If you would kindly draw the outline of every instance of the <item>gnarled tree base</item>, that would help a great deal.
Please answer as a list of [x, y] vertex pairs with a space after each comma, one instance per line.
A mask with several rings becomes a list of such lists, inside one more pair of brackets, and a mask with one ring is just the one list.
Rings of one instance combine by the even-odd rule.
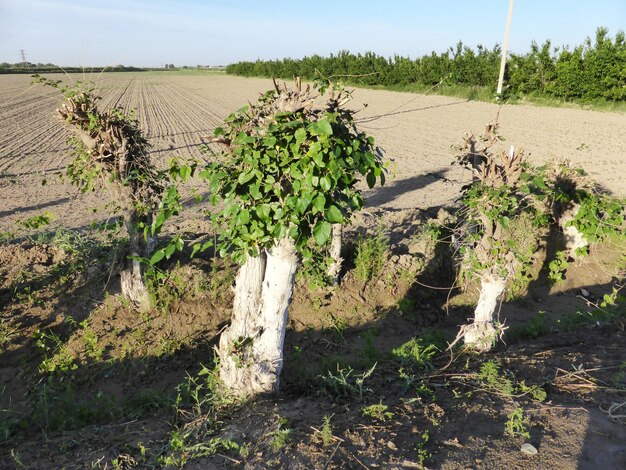
[[283, 346], [286, 328], [288, 308], [291, 298], [295, 275], [298, 264], [298, 258], [293, 241], [289, 238], [283, 238], [276, 246], [257, 257], [250, 257], [242, 267], [236, 278], [234, 307], [231, 325], [221, 334], [217, 352], [220, 360], [220, 378], [225, 386], [236, 396], [249, 397], [265, 393], [273, 393], [278, 390], [279, 378], [283, 365]]
[[492, 273], [485, 273], [481, 278], [481, 289], [478, 303], [474, 313], [474, 320], [472, 324], [462, 326], [458, 336], [463, 338], [464, 343], [480, 352], [490, 351], [495, 344], [499, 333], [494, 324], [494, 318], [499, 299], [505, 288], [506, 284], [506, 280]]

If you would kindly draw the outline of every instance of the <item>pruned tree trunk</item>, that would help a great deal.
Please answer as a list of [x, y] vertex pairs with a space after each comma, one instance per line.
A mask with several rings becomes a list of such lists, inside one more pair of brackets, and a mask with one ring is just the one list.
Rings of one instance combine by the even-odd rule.
[[132, 259], [137, 257], [144, 258], [148, 258], [153, 248], [154, 240], [150, 239], [146, 240], [141, 232], [137, 231], [138, 221], [138, 216], [135, 211], [131, 210], [124, 217], [125, 224], [129, 238], [129, 246], [128, 255], [123, 269], [120, 274], [122, 294], [130, 300], [138, 310], [144, 312], [152, 309], [152, 301], [147, 287], [144, 280], [142, 264], [138, 259]]
[[481, 278], [481, 288], [478, 303], [474, 312], [474, 319], [473, 323], [462, 327], [461, 331], [464, 343], [481, 352], [489, 351], [495, 342], [497, 331], [494, 324], [494, 319], [500, 297], [504, 291], [506, 284], [506, 280], [498, 275], [491, 273], [486, 273]]
[[563, 233], [565, 245], [565, 249], [571, 258], [577, 258], [577, 250], [587, 247], [589, 243], [585, 236], [574, 226], [568, 224], [574, 220], [581, 206], [576, 203], [574, 203], [561, 213], [558, 219], [558, 224]]
[[298, 257], [294, 243], [289, 237], [285, 237], [269, 250], [256, 257], [249, 257], [238, 273], [235, 283], [235, 295], [231, 325], [221, 334], [217, 353], [220, 359], [220, 377], [225, 386], [236, 395], [248, 397], [264, 393], [272, 393], [278, 390], [279, 378], [283, 365], [283, 346], [286, 328], [288, 309], [291, 299], [295, 275], [298, 265]]
[[328, 275], [332, 280], [332, 285], [339, 285], [339, 278], [342, 266], [343, 259], [341, 257], [343, 225], [339, 224], [333, 224], [332, 229], [331, 242], [329, 252], [332, 262], [328, 270]]

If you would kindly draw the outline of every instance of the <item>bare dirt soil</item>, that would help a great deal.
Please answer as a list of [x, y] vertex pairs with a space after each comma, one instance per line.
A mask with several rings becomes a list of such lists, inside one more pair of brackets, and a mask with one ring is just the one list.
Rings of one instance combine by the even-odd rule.
[[[224, 404], [202, 398], [215, 393], [202, 367], [213, 364], [212, 345], [229, 318], [235, 267], [208, 252], [190, 262], [186, 255], [171, 261], [172, 273], [157, 290], [158, 308], [146, 314], [137, 313], [119, 297], [116, 248], [121, 240], [88, 229], [90, 224], [108, 219], [106, 194], [81, 194], [61, 179], [68, 161], [68, 131], [54, 113], [60, 102], [54, 90], [30, 86], [30, 77], [0, 75], [0, 468], [329, 468], [540, 468], [626, 468], [626, 313], [623, 306], [601, 306], [604, 296], [623, 284], [626, 261], [623, 241], [594, 246], [590, 255], [571, 264], [562, 283], [550, 286], [541, 276], [514, 299], [504, 302], [499, 316], [510, 326], [504, 343], [485, 356], [443, 350], [472, 311], [477, 292], [451, 290], [454, 267], [448, 252], [439, 252], [423, 227], [444, 208], [453, 208], [468, 175], [450, 163], [465, 131], [478, 132], [498, 114], [506, 144], [525, 148], [534, 164], [564, 157], [583, 167], [608, 190], [626, 197], [626, 115], [574, 109], [492, 105], [444, 97], [357, 89], [352, 105], [369, 104], [358, 114], [359, 126], [376, 138], [396, 171], [387, 187], [366, 192], [367, 205], [348, 234], [344, 279], [339, 289], [318, 289], [299, 279], [291, 308], [281, 395], [246, 404]], [[229, 113], [271, 86], [270, 80], [232, 78], [220, 74], [122, 73], [97, 76], [104, 102], [136, 109], [158, 163], [165, 164], [172, 157], [204, 159], [198, 145]], [[382, 272], [368, 283], [358, 278], [353, 265], [358, 234], [373, 235], [381, 231], [391, 240]], [[190, 204], [176, 224], [189, 232], [189, 239], [210, 235], [202, 207]], [[51, 225], [31, 228], [18, 223], [48, 210], [56, 216]], [[408, 356], [398, 351], [414, 338], [425, 338]], [[532, 444], [537, 454], [522, 453], [522, 444]], [[537, 276], [546, 254], [537, 253]], [[429, 343], [439, 347], [430, 355], [422, 350]]]

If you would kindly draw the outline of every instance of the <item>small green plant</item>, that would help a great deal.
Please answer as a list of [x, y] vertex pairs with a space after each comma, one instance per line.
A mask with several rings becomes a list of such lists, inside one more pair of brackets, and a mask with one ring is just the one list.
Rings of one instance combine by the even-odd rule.
[[345, 342], [345, 338], [344, 333], [349, 324], [346, 318], [339, 317], [334, 314], [331, 311], [328, 316], [331, 327], [331, 329], [341, 341], [341, 342]]
[[539, 311], [536, 316], [529, 319], [525, 324], [510, 328], [507, 332], [507, 338], [518, 339], [528, 339], [526, 338], [535, 339], [550, 333], [550, 326], [545, 317], [545, 312]]
[[391, 420], [395, 413], [388, 411], [389, 407], [381, 402], [379, 403], [364, 407], [361, 410], [361, 414], [365, 417], [373, 421], [385, 422]]
[[78, 365], [75, 362], [76, 358], [69, 350], [66, 344], [60, 338], [57, 334], [49, 330], [37, 330], [34, 334], [34, 344], [39, 349], [43, 356], [43, 358], [39, 366], [40, 372], [52, 373], [53, 372], [66, 372], [77, 369]]
[[397, 305], [399, 310], [403, 315], [407, 315], [411, 313], [415, 310], [415, 303], [416, 303], [414, 298], [408, 296], [399, 300]]
[[513, 437], [519, 436], [529, 439], [531, 434], [527, 431], [528, 419], [529, 418], [525, 417], [523, 409], [521, 407], [517, 407], [508, 415], [508, 419], [505, 423], [505, 433]]
[[373, 328], [370, 328], [360, 333], [359, 336], [364, 340], [363, 357], [370, 363], [375, 362], [380, 359], [381, 353], [374, 344], [374, 339], [377, 335], [377, 331]]
[[565, 279], [565, 274], [569, 266], [567, 259], [567, 255], [564, 251], [560, 251], [556, 253], [555, 258], [550, 261], [548, 265], [548, 278], [552, 284], [560, 283]]
[[8, 321], [4, 319], [0, 319], [0, 348], [4, 348], [11, 340], [15, 334], [19, 331], [19, 328], [12, 326]]
[[273, 434], [272, 438], [270, 442], [270, 447], [274, 452], [278, 452], [285, 448], [289, 441], [290, 436], [292, 433], [292, 429], [288, 427], [288, 422], [286, 418], [280, 417], [278, 423], [278, 428]]
[[417, 451], [418, 462], [424, 470], [424, 462], [433, 455], [426, 449], [426, 445], [428, 442], [430, 437], [428, 431], [424, 431], [419, 437], [417, 442], [415, 446], [415, 450]]
[[445, 349], [445, 339], [439, 332], [431, 332], [419, 338], [414, 338], [392, 350], [392, 355], [402, 366], [425, 371], [434, 369], [433, 360], [438, 354]]
[[484, 388], [491, 392], [500, 394], [506, 396], [511, 396], [516, 391], [512, 380], [501, 373], [499, 365], [495, 362], [490, 360], [482, 364], [479, 371], [478, 378]]
[[524, 381], [519, 381], [517, 389], [520, 394], [526, 394], [530, 396], [534, 400], [541, 402], [545, 401], [547, 397], [547, 393], [545, 389], [538, 385], [532, 385], [528, 386]]
[[55, 218], [54, 214], [48, 211], [44, 211], [43, 213], [23, 220], [17, 223], [27, 229], [36, 230], [42, 227], [49, 225]]
[[321, 390], [328, 394], [336, 396], [353, 397], [362, 400], [366, 394], [372, 391], [364, 385], [365, 380], [371, 376], [377, 366], [376, 362], [371, 368], [361, 374], [354, 375], [354, 370], [350, 367], [343, 369], [338, 368], [336, 376], [329, 371], [327, 376], [320, 376], [321, 382]]
[[85, 344], [85, 349], [87, 356], [97, 361], [101, 361], [104, 352], [104, 348], [98, 344], [99, 340], [97, 335], [94, 330], [89, 327], [87, 319], [79, 323], [83, 330], [83, 340]]
[[323, 445], [326, 446], [330, 445], [334, 439], [333, 430], [331, 422], [332, 415], [325, 415], [323, 418], [322, 426], [319, 433]]
[[386, 262], [389, 251], [389, 240], [380, 229], [377, 234], [373, 236], [359, 236], [356, 244], [355, 267], [355, 271], [357, 278], [365, 283], [378, 278], [381, 274]]

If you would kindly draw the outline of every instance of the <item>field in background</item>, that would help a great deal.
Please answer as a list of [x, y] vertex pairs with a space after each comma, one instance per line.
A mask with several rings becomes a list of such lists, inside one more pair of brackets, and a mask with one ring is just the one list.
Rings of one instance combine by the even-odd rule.
[[[358, 108], [368, 104], [357, 116], [359, 126], [375, 137], [388, 159], [394, 163], [395, 177], [384, 190], [369, 194], [372, 206], [425, 209], [451, 205], [466, 177], [458, 167], [450, 167], [453, 156], [451, 146], [459, 143], [465, 131], [481, 132], [485, 124], [493, 120], [499, 112], [502, 133], [510, 144], [527, 149], [534, 164], [554, 158], [566, 158], [583, 167], [609, 190], [621, 196], [626, 195], [626, 184], [621, 175], [626, 174], [626, 142], [621, 136], [626, 126], [626, 114], [516, 105], [500, 108], [494, 104], [441, 96], [428, 96], [378, 90], [356, 89], [352, 105]], [[57, 179], [70, 160], [67, 142], [70, 133], [54, 112], [61, 102], [54, 90], [30, 86], [30, 76], [6, 75], [0, 77], [0, 188], [4, 195], [0, 230], [8, 230], [16, 220], [34, 215], [43, 208], [65, 214], [64, 223], [71, 227], [83, 226], [92, 217], [79, 207], [91, 207], [98, 201], [86, 195], [84, 202], [75, 200], [76, 191]], [[120, 105], [127, 109], [134, 108], [152, 146], [152, 155], [163, 165], [172, 157], [203, 158], [199, 150], [202, 136], [209, 135], [227, 114], [271, 87], [271, 81], [262, 79], [244, 79], [216, 73], [180, 72], [117, 73], [92, 76], [72, 75], [73, 80], [92, 79], [98, 83], [103, 93], [103, 104]]]

